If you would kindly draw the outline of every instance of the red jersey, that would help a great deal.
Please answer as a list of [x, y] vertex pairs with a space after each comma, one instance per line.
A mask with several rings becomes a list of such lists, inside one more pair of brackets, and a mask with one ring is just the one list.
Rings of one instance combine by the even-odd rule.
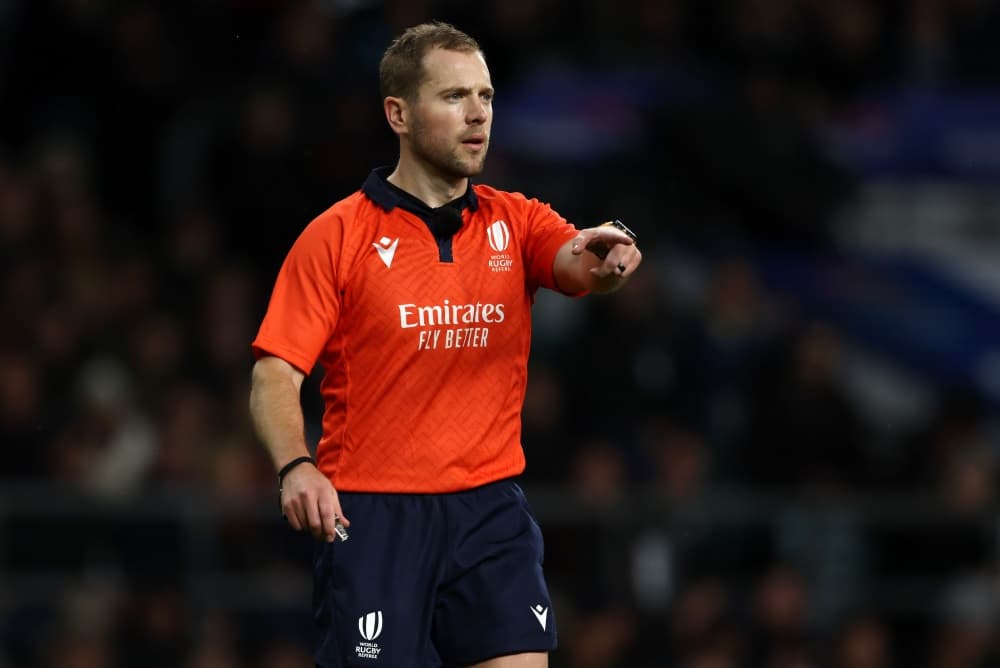
[[526, 388], [533, 296], [539, 287], [557, 289], [552, 268], [557, 250], [578, 231], [545, 203], [481, 185], [471, 185], [464, 198], [460, 227], [450, 239], [432, 233], [434, 213], [418, 201], [384, 180], [388, 170], [375, 170], [359, 191], [333, 205], [305, 228], [285, 258], [252, 349], [256, 357], [275, 354], [308, 375], [318, 361], [324, 369], [321, 391], [324, 399], [323, 432], [317, 447], [317, 464], [339, 490], [371, 492], [434, 493], [463, 490], [521, 473], [526, 465], [521, 444], [521, 412]]

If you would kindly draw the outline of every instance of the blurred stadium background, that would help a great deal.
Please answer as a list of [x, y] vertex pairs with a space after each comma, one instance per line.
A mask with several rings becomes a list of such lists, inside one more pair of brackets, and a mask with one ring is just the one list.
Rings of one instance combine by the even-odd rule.
[[[498, 89], [494, 139], [484, 181], [537, 196], [583, 227], [618, 216], [639, 232], [646, 264], [625, 291], [612, 298], [539, 297], [524, 438], [529, 463], [524, 485], [543, 526], [561, 639], [554, 667], [800, 668], [973, 667], [1000, 666], [1000, 187], [1000, 3], [990, 0], [515, 0], [275, 1], [0, 0], [0, 667], [294, 668], [310, 665], [310, 541], [286, 529], [276, 510], [274, 473], [247, 425], [249, 346], [285, 250], [310, 217], [358, 187], [372, 167], [394, 162], [397, 146], [380, 113], [376, 69], [381, 50], [402, 27], [433, 17], [451, 21], [481, 39]], [[316, 435], [320, 407], [307, 387], [309, 430]]]

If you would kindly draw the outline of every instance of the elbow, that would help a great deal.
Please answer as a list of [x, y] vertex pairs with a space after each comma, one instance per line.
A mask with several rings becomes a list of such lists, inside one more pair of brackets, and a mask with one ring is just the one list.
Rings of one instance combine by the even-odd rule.
[[250, 387], [250, 401], [251, 411], [261, 396], [276, 388], [286, 387], [292, 390], [297, 394], [300, 390], [305, 375], [289, 363], [282, 359], [275, 356], [264, 356], [257, 360], [252, 369]]

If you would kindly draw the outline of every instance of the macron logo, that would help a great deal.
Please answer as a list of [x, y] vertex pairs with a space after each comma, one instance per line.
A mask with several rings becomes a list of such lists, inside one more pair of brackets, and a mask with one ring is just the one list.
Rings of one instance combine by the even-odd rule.
[[388, 268], [391, 266], [398, 243], [399, 239], [391, 240], [387, 237], [382, 237], [378, 243], [374, 243], [372, 244], [378, 253], [380, 258]]
[[544, 607], [540, 604], [537, 604], [529, 608], [537, 619], [543, 631], [546, 629], [548, 608]]

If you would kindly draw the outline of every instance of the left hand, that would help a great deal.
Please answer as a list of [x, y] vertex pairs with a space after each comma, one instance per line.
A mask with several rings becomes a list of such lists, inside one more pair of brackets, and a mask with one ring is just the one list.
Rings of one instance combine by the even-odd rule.
[[613, 275], [620, 278], [625, 278], [632, 274], [642, 261], [642, 255], [632, 238], [623, 232], [611, 226], [604, 225], [583, 229], [572, 241], [572, 251], [573, 255], [579, 255], [588, 250], [588, 247], [604, 247], [608, 251], [606, 257], [602, 260], [596, 258], [600, 263], [589, 270], [595, 277], [604, 278]]

